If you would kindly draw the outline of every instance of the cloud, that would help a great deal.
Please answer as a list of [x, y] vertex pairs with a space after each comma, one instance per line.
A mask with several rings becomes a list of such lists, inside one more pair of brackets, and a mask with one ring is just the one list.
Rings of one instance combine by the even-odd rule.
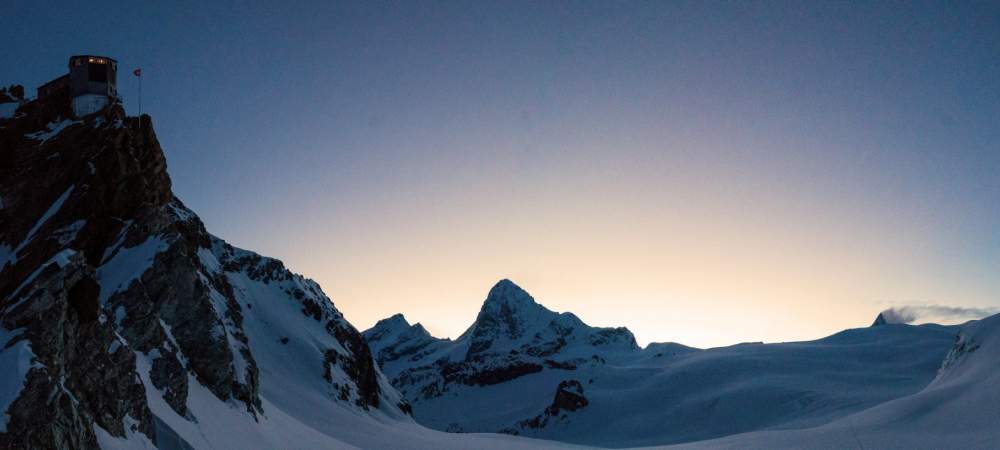
[[918, 322], [923, 323], [955, 323], [978, 319], [998, 313], [1000, 309], [994, 308], [975, 308], [935, 305], [909, 305], [889, 308], [881, 313], [887, 323], [894, 323], [909, 324]]

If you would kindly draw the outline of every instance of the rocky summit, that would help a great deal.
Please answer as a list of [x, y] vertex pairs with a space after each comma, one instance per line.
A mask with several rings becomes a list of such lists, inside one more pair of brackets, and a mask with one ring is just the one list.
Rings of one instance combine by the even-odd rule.
[[282, 262], [234, 247], [207, 232], [201, 220], [172, 193], [166, 162], [149, 116], [127, 117], [118, 103], [84, 117], [75, 117], [65, 96], [18, 103], [9, 115], [0, 119], [0, 347], [5, 381], [0, 400], [0, 448], [97, 448], [100, 443], [139, 439], [170, 448], [213, 447], [212, 438], [191, 431], [216, 419], [219, 408], [239, 422], [262, 423], [281, 415], [295, 416], [296, 392], [330, 408], [402, 418], [408, 406], [382, 376], [362, 336], [344, 318], [316, 283], [286, 269]]

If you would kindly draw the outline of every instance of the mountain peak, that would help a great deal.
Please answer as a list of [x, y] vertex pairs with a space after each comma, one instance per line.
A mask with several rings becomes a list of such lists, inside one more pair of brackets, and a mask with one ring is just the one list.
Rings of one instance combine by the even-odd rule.
[[527, 330], [535, 327], [540, 324], [545, 324], [559, 315], [538, 304], [530, 294], [508, 279], [502, 279], [491, 288], [475, 322], [467, 333], [471, 333], [471, 342], [469, 354], [475, 354], [489, 349], [497, 339], [514, 341], [522, 338]]
[[384, 338], [397, 336], [402, 333], [411, 328], [411, 326], [402, 313], [397, 313], [387, 318], [379, 320], [374, 326], [362, 333], [365, 338], [370, 342], [384, 339]]
[[380, 320], [372, 327], [362, 333], [363, 337], [371, 344], [379, 348], [392, 343], [397, 343], [397, 341], [417, 338], [422, 340], [433, 337], [430, 334], [420, 323], [410, 324], [403, 314], [397, 313], [387, 318]]
[[542, 307], [535, 302], [534, 298], [523, 289], [510, 280], [505, 278], [497, 282], [490, 290], [484, 303], [483, 308], [484, 311], [498, 311], [505, 305], [509, 308], [516, 309], [533, 306]]
[[378, 323], [385, 323], [385, 325], [388, 325], [409, 327], [410, 325], [405, 316], [401, 313], [397, 313], [385, 319], [380, 320]]
[[888, 322], [885, 317], [883, 313], [879, 313], [875, 320], [872, 324], [871, 327], [880, 326], [888, 324]]

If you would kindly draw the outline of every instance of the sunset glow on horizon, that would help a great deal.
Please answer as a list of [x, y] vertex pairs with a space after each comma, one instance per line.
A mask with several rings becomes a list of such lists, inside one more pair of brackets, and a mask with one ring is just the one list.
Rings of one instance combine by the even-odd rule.
[[[106, 8], [78, 5], [50, 20], [23, 20], [39, 31], [26, 32], [15, 23], [0, 32], [5, 43], [31, 34], [33, 45], [13, 45], [0, 59], [31, 64], [0, 66], [0, 80], [36, 87], [64, 68], [67, 54], [113, 54], [123, 67], [143, 67], [143, 112], [151, 115], [167, 159], [174, 190], [213, 233], [235, 245], [281, 259], [292, 270], [317, 281], [351, 323], [362, 329], [398, 312], [440, 337], [457, 337], [471, 324], [492, 284], [508, 277], [550, 310], [573, 313], [592, 326], [627, 326], [641, 343], [672, 341], [696, 347], [816, 339], [845, 328], [868, 326], [880, 311], [893, 306], [934, 305], [995, 310], [1000, 304], [1000, 21], [996, 4], [920, 4], [905, 9], [886, 4], [750, 3], [523, 3], [520, 7], [401, 3], [389, 8], [317, 2], [308, 9], [253, 3], [176, 9], [159, 3]], [[118, 81], [130, 115], [137, 111], [132, 78]], [[56, 16], [46, 7], [22, 3], [16, 16]], [[82, 33], [98, 10], [109, 33]], [[162, 27], [147, 31], [136, 17], [154, 18]], [[93, 40], [79, 43], [65, 37], [79, 33]]]

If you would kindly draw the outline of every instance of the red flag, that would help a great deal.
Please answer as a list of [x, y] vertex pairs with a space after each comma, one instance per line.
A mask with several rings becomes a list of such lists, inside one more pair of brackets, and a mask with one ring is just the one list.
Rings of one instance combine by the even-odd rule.
[[140, 77], [141, 75], [141, 68], [136, 68], [133, 72], [135, 76]]

